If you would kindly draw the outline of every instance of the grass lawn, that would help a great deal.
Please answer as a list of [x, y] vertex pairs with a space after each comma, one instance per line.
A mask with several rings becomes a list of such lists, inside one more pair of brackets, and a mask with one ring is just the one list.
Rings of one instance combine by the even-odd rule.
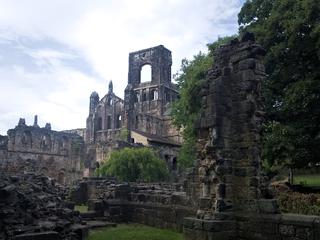
[[81, 212], [79, 213], [86, 212], [88, 211], [88, 206], [86, 205], [75, 205], [74, 211], [75, 210]]
[[300, 184], [308, 186], [320, 186], [320, 174], [311, 174], [309, 175], [294, 175], [294, 179], [293, 180], [294, 184]]
[[127, 225], [125, 224], [121, 224], [114, 228], [104, 228], [90, 231], [89, 236], [89, 240], [146, 240], [183, 240], [182, 234], [174, 231], [170, 230], [159, 229], [143, 225], [135, 224], [131, 224]]

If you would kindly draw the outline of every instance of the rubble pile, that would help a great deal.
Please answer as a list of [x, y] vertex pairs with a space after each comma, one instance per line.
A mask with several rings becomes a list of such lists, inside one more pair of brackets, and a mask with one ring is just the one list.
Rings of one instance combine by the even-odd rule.
[[54, 239], [79, 239], [78, 233], [79, 227], [82, 222], [79, 212], [73, 210], [74, 204], [66, 200], [68, 192], [67, 189], [55, 183], [55, 181], [43, 175], [27, 174], [16, 176], [12, 176], [1, 174], [0, 177], [0, 239], [28, 239], [28, 237], [24, 238], [20, 236], [29, 236], [33, 234], [38, 235], [45, 232], [49, 232], [55, 236]]

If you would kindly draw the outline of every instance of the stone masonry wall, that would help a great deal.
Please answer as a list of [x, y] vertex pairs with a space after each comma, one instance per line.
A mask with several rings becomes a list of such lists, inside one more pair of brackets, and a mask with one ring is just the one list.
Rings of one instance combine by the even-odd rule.
[[185, 192], [181, 191], [181, 186], [178, 184], [142, 184], [132, 183], [121, 184], [117, 183], [113, 180], [107, 179], [94, 179], [92, 178], [85, 181], [81, 181], [78, 185], [77, 189], [73, 192], [73, 200], [77, 203], [82, 203], [87, 202], [90, 210], [94, 212], [98, 216], [108, 217], [111, 221], [118, 222], [132, 222], [144, 224], [161, 228], [168, 228], [182, 231], [183, 221], [185, 217], [192, 216], [196, 213], [196, 209], [193, 205], [192, 200], [187, 196]]
[[262, 58], [265, 52], [261, 47], [254, 42], [254, 36], [249, 33], [245, 33], [241, 40], [235, 39], [230, 44], [220, 47], [217, 51], [215, 58], [215, 64], [208, 73], [207, 80], [202, 87], [202, 112], [196, 125], [198, 136], [198, 157], [197, 162], [198, 178], [194, 178], [198, 185], [188, 184], [190, 193], [198, 193], [191, 188], [198, 188], [199, 198], [199, 207], [196, 217], [184, 219], [184, 233], [187, 240], [205, 240], [209, 239], [220, 240], [234, 239], [249, 240], [278, 240], [295, 239], [304, 240], [308, 239], [313, 240], [320, 239], [319, 230], [319, 216], [312, 216], [279, 214], [277, 201], [273, 199], [263, 199], [260, 189], [261, 127], [263, 116], [261, 97], [261, 83], [265, 76], [264, 67], [262, 63]]
[[24, 119], [20, 119], [19, 124], [13, 129], [8, 130], [8, 137], [1, 137], [1, 139], [6, 139], [5, 144], [1, 144], [0, 149], [0, 171], [15, 173], [31, 172], [42, 173], [57, 180], [60, 184], [71, 183], [77, 179], [81, 178], [83, 174], [82, 170], [84, 151], [84, 141], [79, 135], [69, 133], [53, 131], [48, 123], [45, 128], [41, 128], [38, 126], [36, 120], [33, 126], [26, 126]]
[[[226, 240], [294, 240], [316, 240], [320, 239], [320, 216], [313, 216], [293, 214], [260, 214], [258, 215], [246, 214], [234, 216], [236, 221], [230, 222], [214, 222], [209, 220], [185, 218], [184, 223], [184, 232], [186, 239], [195, 240], [203, 239]], [[231, 228], [235, 229], [233, 235], [227, 235], [225, 231]]]

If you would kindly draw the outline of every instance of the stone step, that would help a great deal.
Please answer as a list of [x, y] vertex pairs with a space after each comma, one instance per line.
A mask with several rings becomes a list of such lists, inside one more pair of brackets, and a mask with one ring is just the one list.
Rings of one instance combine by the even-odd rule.
[[86, 211], [88, 212], [84, 212], [80, 213], [80, 215], [83, 219], [87, 220], [85, 219], [93, 219], [100, 216], [99, 215], [96, 211]]
[[91, 220], [93, 221], [86, 221], [86, 226], [91, 229], [105, 227], [115, 227], [118, 225], [115, 223], [103, 221]]

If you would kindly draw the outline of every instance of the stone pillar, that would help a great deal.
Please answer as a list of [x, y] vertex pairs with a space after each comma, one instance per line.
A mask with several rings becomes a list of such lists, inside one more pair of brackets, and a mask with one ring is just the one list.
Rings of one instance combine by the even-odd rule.
[[39, 127], [38, 122], [38, 116], [36, 115], [35, 114], [34, 119], [33, 127]]
[[128, 84], [125, 90], [125, 94], [124, 105], [125, 111], [124, 126], [127, 126], [128, 132], [127, 141], [130, 142], [131, 142], [131, 130], [135, 127], [133, 126], [134, 120], [134, 105], [135, 93], [131, 84]]
[[[196, 127], [198, 134], [198, 170], [201, 192], [199, 207], [197, 218], [186, 219], [186, 239], [195, 239], [195, 235], [190, 232], [190, 225], [193, 221], [194, 226], [205, 226], [210, 223], [217, 226], [222, 225], [221, 229], [217, 227], [210, 229], [197, 229], [197, 231], [204, 231], [204, 238], [221, 239], [228, 239], [236, 236], [234, 213], [244, 212], [248, 214], [264, 212], [263, 205], [260, 199], [259, 179], [261, 148], [260, 132], [263, 113], [261, 109], [261, 83], [265, 75], [264, 67], [262, 61], [265, 51], [259, 45], [255, 44], [253, 35], [247, 32], [241, 40], [235, 39], [228, 45], [223, 46], [218, 49], [215, 56], [215, 66], [209, 71], [201, 92], [202, 102], [202, 109], [201, 116], [196, 123]], [[197, 235], [198, 239], [204, 239]]]

